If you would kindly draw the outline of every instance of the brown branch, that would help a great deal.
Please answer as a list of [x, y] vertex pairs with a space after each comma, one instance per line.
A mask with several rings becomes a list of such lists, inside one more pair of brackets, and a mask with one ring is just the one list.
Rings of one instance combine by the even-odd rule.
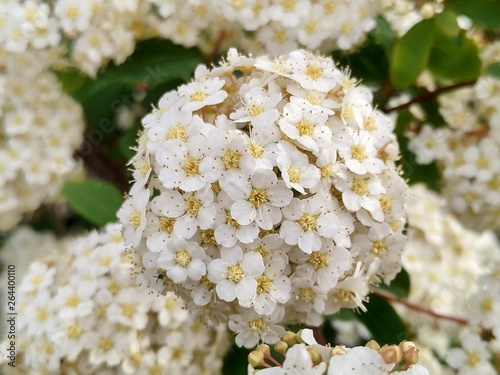
[[468, 320], [463, 318], [438, 313], [430, 309], [410, 302], [405, 299], [380, 289], [377, 289], [372, 292], [378, 295], [390, 302], [393, 302], [401, 304], [412, 310], [420, 312], [438, 319], [442, 319], [452, 321], [459, 324], [464, 325], [469, 324]]
[[440, 87], [434, 91], [428, 92], [417, 97], [411, 100], [406, 103], [399, 105], [395, 107], [383, 109], [383, 113], [388, 113], [401, 110], [415, 104], [421, 103], [432, 99], [444, 93], [455, 90], [459, 88], [475, 85], [476, 81], [466, 81], [468, 82], [463, 82], [455, 84], [450, 86]]
[[210, 65], [214, 64], [226, 35], [226, 30], [222, 29], [220, 32], [218, 37], [215, 43], [214, 47], [209, 56], [209, 63]]

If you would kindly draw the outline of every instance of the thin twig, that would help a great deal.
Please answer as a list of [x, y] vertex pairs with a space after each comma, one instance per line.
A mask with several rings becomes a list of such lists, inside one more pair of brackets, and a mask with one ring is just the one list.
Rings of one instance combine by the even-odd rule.
[[209, 56], [209, 64], [214, 64], [216, 59], [218, 55], [223, 41], [224, 41], [226, 34], [226, 30], [222, 29], [216, 41], [213, 49]]
[[468, 320], [463, 318], [438, 313], [430, 309], [410, 302], [403, 298], [397, 296], [393, 294], [387, 292], [380, 289], [377, 289], [372, 292], [391, 302], [395, 302], [403, 305], [415, 311], [421, 312], [427, 315], [440, 319], [448, 320], [463, 325], [469, 324]]
[[450, 86], [441, 87], [432, 92], [428, 92], [417, 97], [411, 100], [406, 103], [399, 105], [395, 107], [383, 109], [383, 112], [388, 113], [401, 110], [410, 106], [413, 104], [421, 103], [432, 99], [444, 93], [455, 90], [459, 88], [475, 85], [476, 81], [469, 81], [465, 82], [458, 83]]

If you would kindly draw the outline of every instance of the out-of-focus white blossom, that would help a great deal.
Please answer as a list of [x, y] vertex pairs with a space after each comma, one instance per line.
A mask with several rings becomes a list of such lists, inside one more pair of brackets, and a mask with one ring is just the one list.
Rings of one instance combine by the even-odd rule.
[[[222, 359], [228, 344], [224, 326], [207, 325], [192, 317], [185, 309], [185, 302], [172, 291], [162, 295], [142, 293], [132, 279], [133, 265], [126, 252], [119, 224], [107, 225], [103, 232], [92, 232], [84, 236], [52, 241], [58, 255], [39, 254], [39, 260], [32, 262], [23, 278], [21, 272], [17, 291], [16, 368], [7, 367], [5, 355], [1, 361], [6, 374], [105, 374], [160, 374], [173, 371], [178, 374], [219, 374], [222, 366]], [[12, 252], [11, 247], [19, 245], [21, 235], [24, 244], [31, 244], [34, 248], [15, 249], [27, 252], [42, 249], [37, 246], [46, 236], [26, 230], [15, 235], [2, 251]], [[7, 340], [0, 345], [6, 350], [9, 344]], [[14, 263], [22, 271], [20, 260]], [[158, 276], [157, 283], [162, 284], [162, 280]]]
[[5, 231], [15, 226], [22, 218], [23, 214], [33, 211], [44, 202], [55, 201], [66, 177], [76, 170], [78, 163], [73, 159], [73, 155], [83, 139], [84, 122], [81, 107], [71, 98], [63, 92], [55, 74], [48, 71], [54, 55], [46, 51], [32, 52], [17, 55], [0, 50], [0, 79], [2, 86], [0, 95], [0, 231]]
[[[500, 254], [500, 244], [492, 231], [479, 234], [465, 228], [453, 215], [446, 211], [446, 200], [420, 185], [416, 185], [411, 188], [414, 197], [407, 207], [409, 225], [407, 233], [408, 241], [403, 256], [403, 266], [408, 272], [412, 281], [409, 297], [410, 302], [444, 317], [440, 318], [398, 306], [408, 325], [415, 329], [417, 342], [432, 351], [442, 360], [444, 359], [457, 374], [492, 373], [492, 368], [488, 360], [495, 352], [498, 356], [498, 346], [500, 331], [500, 290], [499, 286]], [[442, 374], [455, 373], [449, 369], [441, 368], [436, 361], [432, 361], [429, 352], [428, 360], [436, 368], [435, 373]], [[478, 335], [482, 332], [490, 332], [489, 342], [484, 341]], [[468, 324], [459, 324], [445, 317], [457, 318]], [[460, 340], [461, 348], [455, 346]]]
[[[403, 209], [407, 188], [394, 163], [398, 148], [391, 121], [372, 106], [372, 94], [336, 67], [333, 60], [299, 50], [275, 59], [264, 57], [254, 59], [240, 56], [232, 49], [225, 64], [212, 70], [199, 66], [194, 81], [166, 94], [155, 109], [143, 118], [144, 131], [133, 164], [142, 168], [128, 198], [118, 213], [124, 228], [126, 245], [132, 245], [145, 268], [140, 282], [155, 287], [154, 275], [164, 274], [168, 287], [178, 290], [201, 317], [229, 321], [229, 326], [237, 335], [237, 344], [251, 347], [261, 340], [274, 343], [283, 332], [282, 324], [294, 321], [315, 325], [321, 324], [323, 314], [332, 314], [345, 307], [362, 309], [370, 285], [391, 280], [400, 269], [400, 257], [405, 238], [402, 234], [405, 218]], [[387, 146], [394, 146], [395, 152], [385, 153]], [[170, 107], [162, 109], [167, 100]]]
[[187, 47], [197, 46], [209, 53], [222, 39], [223, 47], [238, 46], [250, 53], [269, 53], [276, 55], [290, 52], [301, 46], [310, 49], [322, 48], [349, 50], [361, 44], [365, 39], [366, 34], [376, 26], [375, 17], [381, 6], [380, 0], [255, 0], [233, 1], [226, 0], [190, 1], [131, 0], [127, 1], [88, 1], [82, 4], [75, 0], [59, 0], [48, 3], [33, 0], [24, 2], [8, 0], [0, 2], [0, 41], [9, 52], [22, 54], [29, 49], [49, 49], [71, 41], [71, 62], [88, 74], [95, 75], [99, 68], [112, 61], [120, 65], [133, 51], [137, 40], [155, 37], [162, 37]]

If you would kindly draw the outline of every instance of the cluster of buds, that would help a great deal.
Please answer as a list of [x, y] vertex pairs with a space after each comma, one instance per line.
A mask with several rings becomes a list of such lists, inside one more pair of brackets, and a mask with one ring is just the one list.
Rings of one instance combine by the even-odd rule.
[[417, 364], [419, 360], [418, 355], [419, 350], [412, 341], [403, 341], [398, 344], [380, 346], [376, 341], [372, 340], [363, 347], [327, 346], [319, 345], [314, 338], [312, 330], [306, 329], [294, 333], [288, 330], [274, 346], [273, 351], [267, 344], [261, 344], [248, 355], [248, 375], [255, 375], [290, 374], [289, 370], [293, 369], [296, 375], [339, 375], [349, 373], [392, 374], [404, 374], [422, 375], [429, 374], [425, 368]]
[[404, 206], [407, 187], [394, 163], [399, 155], [392, 122], [372, 105], [372, 93], [355, 82], [330, 59], [299, 50], [275, 59], [241, 57], [232, 49], [225, 64], [210, 70], [203, 66], [198, 67], [193, 81], [165, 94], [156, 108], [142, 119], [144, 128], [133, 164], [135, 182], [118, 215], [124, 227], [125, 243], [136, 251], [147, 283], [156, 286], [155, 278], [161, 275], [161, 288], [176, 290], [189, 302], [189, 308], [205, 318], [228, 321], [239, 345], [253, 347], [260, 340], [270, 343], [276, 342], [284, 331], [282, 323], [298, 321], [313, 325], [321, 324], [323, 314], [332, 314], [343, 308], [361, 308], [372, 283], [391, 280], [400, 269], [400, 255], [406, 239], [402, 233], [405, 221]]

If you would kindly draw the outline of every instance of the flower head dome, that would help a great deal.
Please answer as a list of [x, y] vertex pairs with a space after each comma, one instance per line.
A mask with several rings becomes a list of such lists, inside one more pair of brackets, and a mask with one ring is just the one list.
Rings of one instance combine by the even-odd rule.
[[154, 110], [143, 118], [143, 131], [133, 161], [135, 182], [118, 215], [124, 226], [125, 243], [134, 248], [145, 269], [143, 277], [154, 287], [154, 275], [162, 273], [167, 286], [180, 292], [192, 309], [205, 318], [228, 321], [239, 345], [251, 346], [260, 340], [275, 342], [283, 332], [282, 323], [294, 321], [320, 325], [322, 314], [334, 313], [341, 308], [362, 308], [371, 283], [391, 280], [400, 269], [400, 253], [405, 242], [403, 205], [407, 188], [393, 162], [399, 155], [392, 122], [371, 105], [372, 95], [368, 89], [360, 86], [330, 59], [299, 50], [275, 59], [243, 57], [231, 49], [226, 62], [212, 70], [199, 66], [193, 81], [165, 94]]

